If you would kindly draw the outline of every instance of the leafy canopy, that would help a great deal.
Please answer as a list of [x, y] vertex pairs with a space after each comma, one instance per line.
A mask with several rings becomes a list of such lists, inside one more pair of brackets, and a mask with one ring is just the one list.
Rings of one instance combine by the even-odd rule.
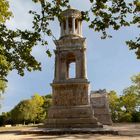
[[6, 23], [4, 22], [12, 16], [11, 10], [10, 12], [9, 8], [9, 4], [7, 0], [1, 0], [0, 3], [0, 23]]
[[37, 120], [39, 122], [45, 119], [46, 113], [45, 113], [43, 108], [44, 102], [44, 101], [43, 97], [37, 94], [35, 94], [32, 98], [28, 100], [24, 100], [22, 101], [11, 110], [11, 119], [15, 122], [13, 123], [30, 122], [34, 122], [34, 124]]
[[[50, 22], [57, 18], [61, 18], [60, 14], [61, 14], [62, 10], [70, 7], [70, 0], [31, 0], [35, 3], [41, 7], [39, 12], [35, 11], [28, 12], [34, 16], [33, 22], [33, 26], [31, 31], [27, 30], [22, 31], [18, 29], [14, 31], [9, 29], [5, 25], [5, 21], [9, 19], [12, 14], [9, 9], [9, 5], [7, 0], [1, 0], [0, 3], [0, 80], [5, 81], [9, 72], [16, 69], [19, 75], [24, 76], [25, 70], [30, 71], [41, 70], [41, 63], [36, 60], [35, 57], [31, 54], [33, 47], [37, 45], [48, 46], [48, 42], [47, 38], [42, 37], [45, 36], [53, 36], [55, 40], [55, 38], [50, 28], [49, 29]], [[81, 11], [82, 15], [82, 19], [88, 22], [90, 28], [97, 32], [102, 32], [101, 38], [104, 39], [111, 36], [107, 31], [107, 29], [112, 28], [115, 30], [118, 30], [124, 27], [132, 25], [136, 25], [139, 30], [140, 26], [140, 4], [139, 0], [128, 1], [124, 0], [90, 0], [91, 6], [85, 11]], [[135, 50], [138, 59], [140, 59], [140, 35], [134, 40], [127, 41], [129, 48]], [[51, 56], [51, 52], [46, 48], [46, 52], [49, 57]], [[130, 18], [126, 18], [129, 16]]]

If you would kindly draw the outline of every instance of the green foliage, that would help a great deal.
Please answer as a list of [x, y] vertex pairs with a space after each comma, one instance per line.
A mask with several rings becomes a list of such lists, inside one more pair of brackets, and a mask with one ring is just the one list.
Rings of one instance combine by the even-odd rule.
[[11, 17], [12, 15], [11, 11], [9, 11], [9, 4], [7, 0], [0, 0], [0, 23], [3, 23]]
[[14, 123], [24, 123], [28, 120], [33, 119], [29, 117], [33, 117], [32, 116], [30, 111], [32, 111], [31, 106], [30, 100], [24, 100], [22, 101], [17, 105], [15, 107], [11, 112], [11, 117]]
[[[51, 30], [49, 27], [50, 23], [56, 18], [61, 19], [61, 13], [63, 9], [70, 7], [69, 0], [53, 0], [49, 1], [45, 0], [32, 0], [33, 2], [41, 7], [39, 12], [35, 11], [28, 12], [34, 16], [33, 21], [33, 26], [31, 31], [28, 30], [22, 31], [18, 29], [14, 31], [8, 29], [4, 24], [7, 19], [9, 19], [12, 14], [9, 10], [9, 3], [5, 0], [1, 0], [0, 3], [0, 65], [1, 63], [0, 72], [0, 79], [6, 79], [9, 72], [13, 70], [17, 70], [19, 75], [24, 76], [25, 70], [32, 71], [37, 70], [41, 70], [41, 63], [37, 61], [31, 53], [34, 46], [38, 44], [44, 46], [48, 46], [48, 38], [43, 36], [50, 36], [55, 39]], [[134, 23], [139, 29], [140, 18], [139, 13], [140, 9], [140, 5], [138, 0], [134, 0], [133, 2], [128, 2], [124, 0], [89, 0], [91, 4], [91, 7], [85, 11], [81, 11], [83, 19], [89, 23], [89, 27], [93, 29], [94, 31], [98, 32], [102, 32], [102, 39], [112, 36], [107, 33], [107, 29], [112, 28], [115, 30], [119, 30], [122, 26], [129, 26]], [[140, 57], [140, 47], [139, 40], [140, 42], [140, 37], [137, 37], [136, 41], [131, 41], [133, 40], [127, 42], [130, 48], [136, 50], [136, 53], [139, 59]], [[46, 52], [49, 57], [52, 55], [49, 49], [47, 47]], [[128, 15], [133, 18], [128, 22]]]
[[12, 124], [11, 115], [11, 113], [9, 112], [5, 113], [4, 111], [0, 117], [0, 126], [3, 126], [7, 124]]
[[39, 122], [43, 121], [45, 118], [46, 114], [43, 109], [42, 107], [44, 103], [44, 101], [43, 97], [38, 94], [35, 94], [30, 101], [31, 101], [31, 111], [32, 109], [31, 113], [32, 111], [31, 116], [32, 116], [31, 119], [32, 117], [31, 121], [36, 122], [36, 121]]
[[[0, 99], [1, 101], [1, 97], [5, 90], [7, 86], [6, 81], [0, 79]], [[1, 105], [0, 103], [0, 107], [1, 109]]]
[[6, 81], [2, 80], [0, 80], [0, 81], [0, 97], [2, 92], [3, 93], [4, 93], [6, 86], [7, 88]]
[[[85, 11], [80, 12], [82, 13], [83, 20], [87, 21], [89, 24], [90, 22], [89, 27], [93, 29], [94, 31], [98, 32], [102, 32], [102, 34], [101, 38], [104, 39], [107, 37], [113, 37], [107, 33], [107, 29], [112, 28], [115, 30], [118, 30], [122, 28], [120, 27], [124, 27], [129, 26], [135, 24], [139, 29], [140, 18], [139, 14], [140, 10], [140, 2], [137, 0], [132, 1], [118, 0], [89, 0], [91, 4], [90, 8]], [[34, 25], [33, 28], [38, 32], [43, 33], [49, 36], [54, 36], [49, 28], [50, 21], [55, 19], [55, 17], [59, 18], [60, 19], [61, 18], [60, 14], [63, 9], [69, 7], [69, 0], [53, 0], [49, 2], [46, 0], [34, 0], [32, 1], [41, 6], [41, 10], [39, 14], [37, 12], [33, 11], [29, 12], [34, 15], [34, 22], [33, 20]], [[139, 49], [140, 43], [140, 37], [138, 36], [135, 41], [131, 40], [126, 42], [130, 49], [134, 49], [136, 50], [136, 54], [138, 59], [140, 58], [140, 47]], [[46, 43], [48, 42], [42, 40], [42, 44]], [[127, 18], [128, 15], [133, 18]], [[88, 16], [91, 15], [93, 16]]]
[[140, 73], [138, 73], [138, 74], [133, 76], [131, 79], [134, 84], [138, 87], [140, 88]]
[[51, 107], [52, 103], [52, 96], [53, 95], [49, 94], [45, 96], [43, 96], [44, 101], [43, 108], [46, 114], [46, 119], [48, 116], [48, 109]]
[[111, 91], [108, 93], [109, 103], [110, 108], [113, 122], [140, 122], [140, 74], [137, 74], [131, 78], [133, 83], [134, 84], [129, 87], [128, 87], [123, 90], [123, 94], [121, 96], [117, 96], [116, 92], [112, 91]]
[[112, 121], [114, 122], [118, 121], [118, 114], [120, 113], [117, 113], [121, 110], [120, 107], [121, 109], [120, 102], [119, 98], [116, 92], [115, 91], [111, 91], [108, 93], [109, 105], [110, 110]]
[[135, 86], [131, 86], [127, 88], [123, 91], [123, 94], [120, 98], [120, 99], [122, 103], [123, 108], [124, 106], [125, 111], [131, 113], [135, 111], [137, 106], [140, 105], [139, 102], [139, 98], [137, 92], [137, 88]]
[[124, 111], [120, 112], [119, 116], [119, 120], [117, 121], [122, 122], [132, 122], [132, 114], [128, 112], [122, 112]]
[[[2, 54], [2, 47], [0, 42], [0, 97], [2, 92], [3, 94], [4, 92], [6, 87], [6, 83], [2, 76], [4, 71], [9, 71], [9, 65], [7, 61], [5, 56], [3, 55]], [[0, 27], [4, 22], [5, 24], [6, 20], [10, 19], [10, 18], [12, 15], [11, 11], [9, 11], [9, 4], [7, 0], [1, 0], [0, 3]], [[0, 32], [0, 40], [1, 42], [1, 38], [3, 37]], [[2, 32], [1, 28], [0, 31], [1, 32]]]
[[[133, 13], [133, 19], [131, 23], [132, 24], [138, 25], [137, 26], [139, 29], [140, 27], [140, 1], [138, 0], [134, 0], [133, 3], [133, 10], [134, 8]], [[138, 37], [137, 36], [135, 40], [131, 40], [126, 42], [129, 47], [130, 50], [134, 50], [137, 52], [135, 52], [137, 56], [138, 59], [140, 59], [140, 33]]]
[[32, 123], [30, 122], [36, 123], [43, 122], [47, 117], [48, 109], [51, 105], [51, 95], [41, 96], [39, 94], [35, 94], [32, 98], [28, 100], [24, 100], [22, 101], [11, 110], [11, 119], [15, 124], [20, 123], [24, 123], [22, 124], [28, 123]]
[[140, 122], [140, 111], [138, 112], [136, 111], [132, 113], [132, 122]]
[[[102, 34], [101, 38], [104, 39], [108, 37], [113, 37], [107, 33], [108, 28], [113, 28], [114, 30], [118, 30], [122, 27], [124, 27], [129, 26], [133, 24], [138, 25], [137, 27], [139, 28], [140, 19], [139, 15], [140, 9], [140, 5], [138, 0], [133, 1], [117, 0], [89, 0], [91, 4], [91, 7], [85, 11], [82, 11], [82, 19], [88, 22], [90, 28], [97, 32], [102, 32]], [[59, 19], [63, 18], [60, 15], [62, 10], [69, 7], [69, 0], [54, 0], [50, 1], [44, 0], [34, 0], [32, 1], [41, 6], [41, 10], [38, 14], [36, 11], [30, 11], [30, 13], [34, 15], [33, 25], [34, 23], [33, 29], [41, 35], [42, 34], [48, 36], [52, 36], [54, 37], [52, 32], [49, 28], [50, 21], [54, 20], [56, 16]], [[140, 58], [140, 47], [139, 49], [140, 43], [139, 45], [140, 36], [139, 38], [138, 36], [136, 41], [128, 41], [126, 42], [130, 49], [135, 49], [137, 57]], [[42, 36], [40, 40], [42, 43], [42, 45], [47, 44], [47, 40], [42, 40]], [[128, 15], [133, 18], [127, 18]], [[47, 52], [49, 56], [49, 49]], [[91, 15], [93, 16], [88, 16]]]
[[2, 79], [6, 79], [7, 75], [8, 75], [9, 71], [16, 69], [21, 76], [25, 75], [24, 74], [24, 71], [25, 69], [29, 71], [36, 70], [41, 70], [40, 63], [35, 60], [31, 53], [32, 51], [33, 46], [37, 45], [36, 44], [36, 42], [39, 37], [40, 36], [36, 33], [32, 33], [28, 31], [25, 31], [23, 32], [19, 30], [18, 31], [14, 31], [7, 29], [5, 25], [0, 24], [0, 47], [1, 45], [0, 52], [0, 63], [2, 64], [0, 68], [0, 78]]

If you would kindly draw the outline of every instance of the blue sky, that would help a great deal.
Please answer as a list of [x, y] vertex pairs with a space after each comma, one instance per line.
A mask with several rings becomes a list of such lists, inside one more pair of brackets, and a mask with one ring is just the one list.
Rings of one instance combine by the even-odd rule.
[[[140, 72], [140, 60], [137, 60], [134, 52], [129, 50], [125, 44], [125, 40], [133, 39], [139, 32], [135, 27], [128, 28], [124, 28], [120, 31], [116, 31], [110, 30], [110, 32], [113, 36], [113, 39], [101, 40], [100, 38], [100, 34], [96, 33], [92, 30], [88, 28], [88, 24], [84, 22], [83, 25], [83, 36], [87, 38], [86, 40], [87, 44], [87, 63], [88, 77], [90, 84], [91, 90], [105, 89], [110, 90], [115, 90], [118, 94], [122, 93], [123, 89], [130, 85], [131, 83], [130, 77]], [[49, 59], [45, 53], [46, 48], [41, 46], [36, 46], [33, 50], [33, 54], [36, 58], [38, 60], [42, 63], [42, 71], [40, 72], [36, 71], [31, 73], [27, 72], [24, 77], [17, 76], [17, 71], [11, 72], [8, 77], [8, 87], [3, 97], [2, 103], [2, 107], [0, 112], [4, 112], [8, 111], [14, 107], [18, 102], [24, 99], [28, 99], [29, 98], [36, 93], [38, 93], [41, 95], [45, 95], [51, 92], [51, 88], [50, 83], [52, 82], [54, 75], [53, 70], [54, 72], [54, 55]], [[14, 16], [7, 24], [8, 27], [14, 29], [18, 28], [23, 29], [30, 29], [32, 25], [31, 20], [32, 22], [32, 17], [28, 13], [29, 10], [34, 9], [40, 9], [31, 2], [31, 0], [11, 0], [10, 3], [11, 9], [13, 12]], [[75, 8], [82, 10], [89, 8], [89, 3], [85, 0], [71, 0], [71, 5]], [[52, 23], [50, 27], [51, 27], [56, 38], [59, 38], [59, 24], [57, 20]], [[52, 38], [48, 38], [49, 46], [50, 50], [56, 49], [52, 40]]]

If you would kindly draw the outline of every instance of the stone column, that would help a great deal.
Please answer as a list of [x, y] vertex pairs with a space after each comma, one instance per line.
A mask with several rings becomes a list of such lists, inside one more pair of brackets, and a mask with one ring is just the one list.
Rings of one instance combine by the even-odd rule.
[[57, 55], [55, 51], [55, 67], [54, 76], [54, 80], [58, 79], [57, 78], [57, 57], [56, 59]]
[[[61, 77], [60, 75], [60, 80], [65, 80], [66, 78], [67, 69], [65, 56], [61, 56], [61, 65], [59, 65], [59, 70], [61, 71], [60, 73]], [[62, 55], [62, 54], [61, 53], [61, 55]]]
[[[84, 60], [85, 64], [84, 63], [85, 66], [85, 77], [87, 80], [87, 60], [86, 51], [84, 51], [84, 56], [85, 60], [84, 58], [85, 62]], [[81, 35], [82, 35], [82, 34], [81, 33]], [[86, 49], [85, 48], [85, 50], [86, 50]]]
[[66, 79], [69, 79], [69, 63], [66, 63]]
[[75, 34], [75, 18], [73, 16], [72, 21], [72, 33]]
[[81, 78], [81, 57], [79, 53], [75, 54], [77, 55], [76, 60], [76, 78]]
[[82, 78], [87, 78], [86, 65], [86, 58], [85, 49], [83, 49], [82, 52], [82, 71], [81, 69], [82, 74]]
[[54, 76], [54, 80], [58, 81], [59, 79], [60, 71], [59, 67], [60, 63], [59, 62], [60, 60], [59, 55], [56, 49], [55, 51], [55, 69]]
[[66, 34], [69, 34], [69, 28], [68, 17], [66, 19]]
[[65, 35], [64, 34], [64, 31], [63, 26], [64, 28], [64, 23], [62, 21], [61, 26], [61, 36]]
[[81, 25], [79, 20], [78, 23], [78, 34], [81, 35], [81, 26], [80, 28]]
[[80, 20], [80, 34], [82, 37], [82, 22]]

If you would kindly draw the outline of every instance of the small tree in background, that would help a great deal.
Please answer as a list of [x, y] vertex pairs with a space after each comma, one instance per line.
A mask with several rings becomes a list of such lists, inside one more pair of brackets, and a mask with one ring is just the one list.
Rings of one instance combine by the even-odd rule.
[[31, 107], [31, 103], [30, 100], [24, 100], [22, 101], [17, 105], [14, 107], [15, 108], [11, 110], [11, 117], [13, 121], [15, 124], [20, 123], [26, 124], [25, 123], [32, 120], [33, 115], [31, 111], [32, 111]]
[[31, 107], [32, 117], [31, 117], [33, 122], [35, 123], [36, 122], [40, 122], [44, 120], [46, 116], [46, 114], [43, 109], [44, 101], [43, 97], [38, 94], [36, 94], [31, 98], [30, 102], [31, 100]]
[[119, 117], [119, 113], [121, 110], [120, 102], [119, 97], [115, 91], [110, 91], [108, 94], [109, 104], [111, 116], [113, 122], [117, 122], [119, 118], [117, 117]]
[[45, 96], [43, 96], [44, 100], [43, 108], [46, 114], [46, 120], [48, 116], [48, 109], [51, 107], [52, 103], [52, 96], [53, 95], [49, 94]]
[[131, 78], [133, 83], [134, 84], [128, 87], [123, 90], [123, 94], [120, 96], [119, 97], [115, 91], [111, 91], [108, 93], [109, 101], [109, 106], [111, 111], [112, 119], [113, 122], [140, 122], [140, 74], [137, 74]]
[[11, 113], [11, 118], [15, 124], [19, 123], [23, 123], [24, 124], [33, 122], [34, 124], [37, 123], [43, 122], [47, 117], [48, 111], [48, 109], [51, 105], [51, 95], [41, 96], [38, 94], [34, 94], [34, 96], [32, 96], [32, 98], [28, 100], [24, 100], [22, 101], [12, 109], [10, 113]]

